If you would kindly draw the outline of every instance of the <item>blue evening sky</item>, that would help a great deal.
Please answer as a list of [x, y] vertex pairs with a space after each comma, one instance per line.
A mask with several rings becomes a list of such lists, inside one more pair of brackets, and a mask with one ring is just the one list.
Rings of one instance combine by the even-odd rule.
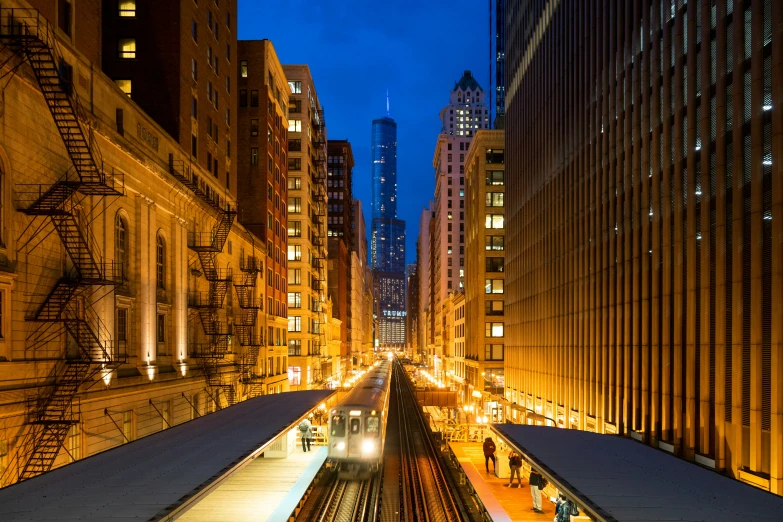
[[391, 116], [398, 124], [398, 218], [406, 221], [406, 263], [414, 262], [420, 212], [432, 197], [434, 190], [433, 154], [440, 128], [439, 112], [449, 102], [449, 93], [465, 69], [470, 69], [484, 90], [489, 88], [488, 53], [488, 5], [486, 1], [444, 0], [394, 0], [383, 2], [375, 0], [283, 0], [275, 2], [256, 0], [239, 0], [239, 39], [271, 39], [282, 63], [308, 64], [325, 113], [328, 135], [332, 139], [348, 139], [352, 145], [356, 165], [353, 172], [353, 195], [362, 201], [368, 234], [371, 226], [370, 137], [372, 120], [385, 116], [385, 94], [388, 85], [391, 103]]

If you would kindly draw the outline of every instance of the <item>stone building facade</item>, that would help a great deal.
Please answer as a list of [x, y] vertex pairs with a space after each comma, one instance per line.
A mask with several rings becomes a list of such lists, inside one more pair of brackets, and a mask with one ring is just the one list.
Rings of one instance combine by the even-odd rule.
[[[4, 2], [0, 15], [0, 52], [9, 56], [22, 26], [44, 58], [22, 62], [7, 79], [0, 115], [0, 433], [0, 485], [7, 485], [76, 459], [83, 458], [259, 394], [287, 391], [287, 353], [282, 350], [260, 353], [238, 342], [248, 299], [263, 299], [263, 285], [254, 283], [266, 261], [257, 256], [259, 240], [235, 220], [237, 203], [225, 184], [201, 163], [185, 160], [190, 152], [147, 114], [112, 79], [100, 72], [100, 46], [79, 31], [81, 17], [69, 24], [70, 35], [31, 9], [10, 12], [9, 7], [31, 7], [20, 2]], [[60, 1], [48, 16], [63, 18]], [[43, 15], [56, 2], [40, 2]], [[18, 63], [5, 64], [4, 74]]]

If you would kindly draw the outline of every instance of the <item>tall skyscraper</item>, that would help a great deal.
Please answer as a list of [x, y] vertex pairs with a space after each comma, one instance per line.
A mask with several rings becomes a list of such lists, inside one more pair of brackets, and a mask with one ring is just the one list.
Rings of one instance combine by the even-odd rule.
[[463, 291], [465, 278], [464, 268], [465, 256], [465, 162], [471, 141], [477, 131], [489, 128], [489, 111], [485, 101], [485, 92], [467, 69], [449, 93], [449, 104], [441, 110], [442, 129], [437, 141], [433, 162], [435, 174], [435, 200], [430, 239], [430, 303], [428, 307], [433, 319], [432, 337], [427, 350], [429, 359], [442, 358], [443, 336], [443, 325], [442, 314], [450, 293]]
[[[492, 68], [493, 61], [495, 66], [494, 71], [495, 115], [494, 128], [503, 128], [503, 120], [505, 113], [505, 20], [506, 0], [490, 0], [490, 24], [489, 28], [490, 34], [490, 81], [493, 81]], [[493, 23], [493, 10], [494, 12], [494, 26]], [[490, 94], [490, 107], [492, 102]]]
[[783, 320], [780, 240], [783, 229], [781, 180], [782, 70], [776, 65], [783, 40], [783, 12], [776, 1], [730, 2], [676, 2], [651, 0], [638, 12], [639, 3], [599, 2], [598, 10], [579, 2], [509, 2], [506, 149], [507, 226], [505, 240], [506, 399], [553, 420], [557, 425], [602, 433], [621, 433], [778, 494], [783, 494], [783, 345]]
[[389, 116], [388, 95], [386, 117], [373, 120], [371, 141], [372, 171], [372, 232], [371, 245], [372, 267], [376, 274], [376, 297], [378, 301], [377, 309], [379, 314], [378, 339], [382, 347], [403, 348], [405, 343], [405, 222], [396, 218], [397, 183], [396, 158], [397, 153], [396, 122]]

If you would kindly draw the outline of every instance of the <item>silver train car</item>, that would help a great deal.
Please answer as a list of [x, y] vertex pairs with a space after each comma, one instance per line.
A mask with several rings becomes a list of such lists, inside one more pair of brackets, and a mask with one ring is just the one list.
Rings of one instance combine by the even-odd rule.
[[343, 476], [357, 476], [362, 473], [371, 473], [377, 471], [382, 460], [386, 434], [386, 425], [389, 403], [392, 360], [382, 360], [375, 363], [355, 386], [330, 412], [328, 424], [329, 436], [327, 462]]

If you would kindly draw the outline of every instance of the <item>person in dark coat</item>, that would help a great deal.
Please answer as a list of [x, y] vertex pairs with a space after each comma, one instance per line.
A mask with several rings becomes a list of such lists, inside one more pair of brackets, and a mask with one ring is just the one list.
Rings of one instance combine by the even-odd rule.
[[483, 449], [485, 460], [486, 472], [489, 473], [488, 464], [490, 460], [493, 462], [493, 470], [496, 470], [496, 459], [495, 455], [496, 447], [494, 442], [491, 437], [486, 437], [486, 438], [483, 444]]
[[543, 513], [542, 506], [541, 491], [541, 487], [543, 483], [543, 478], [537, 470], [532, 469], [530, 474], [529, 481], [533, 503], [533, 507], [531, 509], [537, 513]]
[[511, 487], [515, 476], [515, 474], [517, 479], [520, 487], [522, 486], [521, 473], [522, 461], [521, 456], [512, 450], [509, 454], [509, 462], [510, 474], [508, 486]]

